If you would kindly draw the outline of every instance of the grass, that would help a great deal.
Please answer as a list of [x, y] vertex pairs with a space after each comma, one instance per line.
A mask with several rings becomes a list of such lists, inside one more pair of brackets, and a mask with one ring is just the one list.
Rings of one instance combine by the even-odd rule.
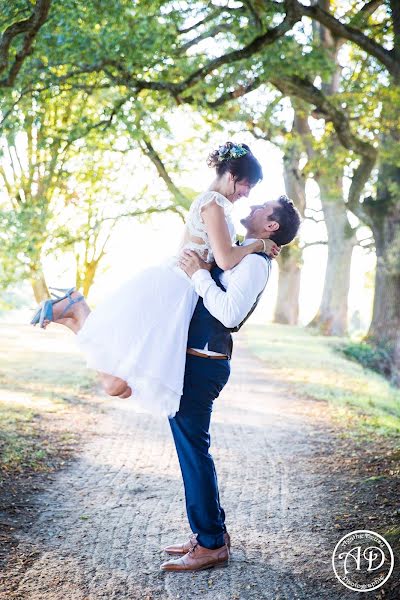
[[387, 540], [391, 547], [396, 557], [400, 554], [400, 526], [392, 526], [387, 529], [382, 531], [381, 535]]
[[92, 391], [94, 383], [94, 375], [85, 368], [83, 359], [75, 348], [73, 336], [59, 328], [50, 328], [45, 332], [28, 326], [0, 324], [0, 478], [8, 474], [22, 472], [26, 470], [41, 471], [48, 470], [49, 463], [57, 451], [58, 443], [68, 443], [72, 436], [67, 432], [57, 431], [56, 436], [48, 430], [49, 416], [57, 419]]
[[250, 325], [244, 330], [250, 348], [253, 353], [266, 362], [273, 378], [285, 383], [296, 393], [320, 400], [328, 401], [335, 409], [336, 416], [342, 420], [353, 420], [358, 430], [365, 433], [377, 433], [387, 436], [400, 436], [400, 390], [393, 387], [381, 376], [344, 357], [338, 348], [345, 340], [338, 338], [327, 338], [308, 329], [281, 325]]

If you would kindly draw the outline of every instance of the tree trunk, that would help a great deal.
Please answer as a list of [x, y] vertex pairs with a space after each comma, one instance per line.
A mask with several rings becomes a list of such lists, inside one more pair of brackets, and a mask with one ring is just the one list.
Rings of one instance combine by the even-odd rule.
[[299, 309], [299, 300], [302, 252], [297, 242], [291, 245], [283, 247], [279, 259], [279, 268], [278, 291], [274, 315], [274, 321], [283, 324], [295, 325], [298, 323]]
[[31, 269], [30, 278], [32, 288], [36, 302], [39, 303], [49, 298], [50, 296], [49, 292], [42, 269], [40, 267], [36, 269]]
[[[375, 291], [373, 309], [373, 316], [368, 335], [369, 338], [382, 343], [392, 337], [393, 333], [397, 332], [400, 328], [400, 275], [391, 272], [387, 265], [390, 264], [390, 255], [392, 248], [389, 241], [380, 244], [376, 243], [377, 264], [375, 278]], [[377, 238], [377, 231], [374, 229], [375, 242]]]
[[[297, 241], [283, 248], [278, 259], [279, 272], [277, 300], [274, 313], [274, 322], [292, 325], [297, 325], [299, 313], [299, 299], [302, 258], [302, 252]], [[304, 215], [305, 203], [305, 178], [299, 167], [304, 142], [301, 138], [309, 133], [306, 113], [296, 109], [296, 101], [292, 102], [295, 111], [292, 132], [298, 134], [295, 139], [290, 141], [286, 146], [283, 163], [284, 167], [284, 177], [286, 194], [291, 198], [302, 215]]]
[[86, 265], [85, 274], [82, 284], [82, 289], [83, 295], [87, 298], [90, 290], [94, 282], [98, 265], [98, 261], [92, 261]]
[[[345, 335], [347, 330], [348, 296], [350, 285], [350, 273], [353, 248], [356, 242], [354, 233], [349, 225], [346, 206], [343, 195], [342, 170], [341, 166], [336, 167], [335, 162], [336, 152], [341, 150], [338, 140], [334, 136], [328, 144], [327, 149], [333, 162], [326, 171], [326, 157], [322, 157], [321, 168], [317, 167], [317, 172], [320, 171], [316, 178], [320, 188], [323, 213], [328, 235], [328, 254], [322, 300], [316, 316], [309, 325], [315, 325], [326, 335]], [[329, 96], [336, 94], [339, 90], [342, 69], [338, 60], [339, 40], [335, 39], [329, 30], [319, 25], [319, 34], [320, 42], [330, 56], [335, 68], [329, 80], [322, 84], [323, 92]], [[331, 0], [318, 0], [318, 5], [325, 10], [329, 10]], [[332, 175], [336, 170], [340, 171], [338, 175]]]
[[[397, 245], [398, 252], [400, 248], [400, 238], [399, 231], [394, 232], [388, 217], [382, 224], [383, 231], [391, 231], [394, 236], [389, 235], [378, 243], [377, 241], [379, 234], [373, 227], [376, 244], [377, 263], [376, 267], [373, 317], [366, 340], [377, 347], [387, 355], [388, 366], [382, 365], [382, 371], [388, 374], [395, 385], [400, 385], [400, 282], [400, 273], [392, 271], [390, 266], [392, 258], [393, 247]], [[397, 228], [400, 224], [399, 214], [397, 217]]]
[[341, 336], [346, 334], [347, 330], [348, 296], [350, 285], [350, 273], [353, 248], [356, 242], [354, 233], [349, 224], [345, 204], [340, 195], [341, 190], [337, 190], [338, 198], [332, 199], [320, 184], [321, 194], [321, 200], [324, 214], [324, 218], [328, 233], [328, 254], [322, 300], [317, 314], [311, 322], [310, 326], [316, 326], [326, 335], [334, 335]]
[[[398, 150], [400, 142], [399, 118], [400, 114], [398, 101], [400, 90], [400, 77], [393, 77], [391, 81], [392, 98], [383, 104], [382, 110], [383, 128], [384, 133], [381, 145], [381, 158], [377, 182], [376, 199], [368, 198], [364, 203], [370, 219], [370, 225], [374, 235], [377, 261], [376, 270], [373, 315], [367, 339], [385, 352], [388, 358], [391, 380], [395, 385], [400, 386], [400, 167], [398, 159]], [[395, 42], [393, 52], [399, 61], [400, 55], [400, 8], [397, 0], [391, 0], [390, 4], [392, 13]]]
[[400, 386], [400, 200], [399, 196], [400, 182], [400, 168], [395, 165], [381, 164], [379, 171], [376, 201], [367, 201], [375, 243], [377, 259], [375, 281], [375, 289], [372, 322], [366, 339], [387, 353], [390, 373], [393, 383]]
[[89, 294], [91, 288], [94, 282], [97, 271], [99, 260], [84, 261], [82, 265], [79, 255], [75, 255], [77, 271], [76, 280], [76, 288], [81, 290], [86, 299]]

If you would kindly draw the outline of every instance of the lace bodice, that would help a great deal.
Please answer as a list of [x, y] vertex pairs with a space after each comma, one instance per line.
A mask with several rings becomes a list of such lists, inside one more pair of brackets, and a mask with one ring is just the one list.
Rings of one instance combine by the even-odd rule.
[[207, 191], [196, 198], [192, 203], [187, 217], [184, 237], [179, 250], [188, 249], [196, 251], [204, 261], [210, 263], [214, 261], [214, 257], [204, 222], [202, 218], [201, 211], [202, 207], [214, 200], [223, 208], [227, 224], [231, 237], [232, 245], [235, 243], [236, 237], [234, 226], [230, 216], [233, 206], [229, 200], [219, 193], [214, 191]]

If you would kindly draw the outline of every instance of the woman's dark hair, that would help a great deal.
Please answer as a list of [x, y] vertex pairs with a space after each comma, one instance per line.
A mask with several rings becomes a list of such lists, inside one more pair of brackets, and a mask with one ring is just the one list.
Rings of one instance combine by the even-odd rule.
[[270, 237], [274, 242], [280, 246], [290, 243], [296, 236], [301, 223], [301, 217], [298, 209], [294, 206], [293, 201], [289, 199], [286, 195], [282, 195], [277, 199], [274, 211], [268, 218], [269, 221], [277, 221], [279, 224], [279, 229], [273, 232]]
[[245, 144], [235, 144], [229, 141], [209, 154], [207, 161], [208, 167], [214, 167], [218, 176], [221, 177], [224, 173], [229, 172], [235, 177], [237, 181], [247, 180], [252, 186], [262, 180], [263, 176], [261, 165], [252, 153], [249, 147]]

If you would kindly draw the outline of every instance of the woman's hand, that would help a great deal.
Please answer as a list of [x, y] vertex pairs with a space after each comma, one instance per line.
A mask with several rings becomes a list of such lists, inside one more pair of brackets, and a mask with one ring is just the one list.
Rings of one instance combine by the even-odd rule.
[[262, 250], [268, 257], [272, 259], [277, 257], [278, 256], [279, 256], [281, 250], [281, 246], [278, 246], [273, 240], [269, 239], [263, 239], [265, 250], [264, 252], [264, 247]]
[[178, 264], [186, 274], [190, 277], [197, 271], [201, 269], [205, 269], [210, 271], [214, 263], [207, 263], [200, 258], [197, 253], [191, 250], [184, 249], [179, 259]]

